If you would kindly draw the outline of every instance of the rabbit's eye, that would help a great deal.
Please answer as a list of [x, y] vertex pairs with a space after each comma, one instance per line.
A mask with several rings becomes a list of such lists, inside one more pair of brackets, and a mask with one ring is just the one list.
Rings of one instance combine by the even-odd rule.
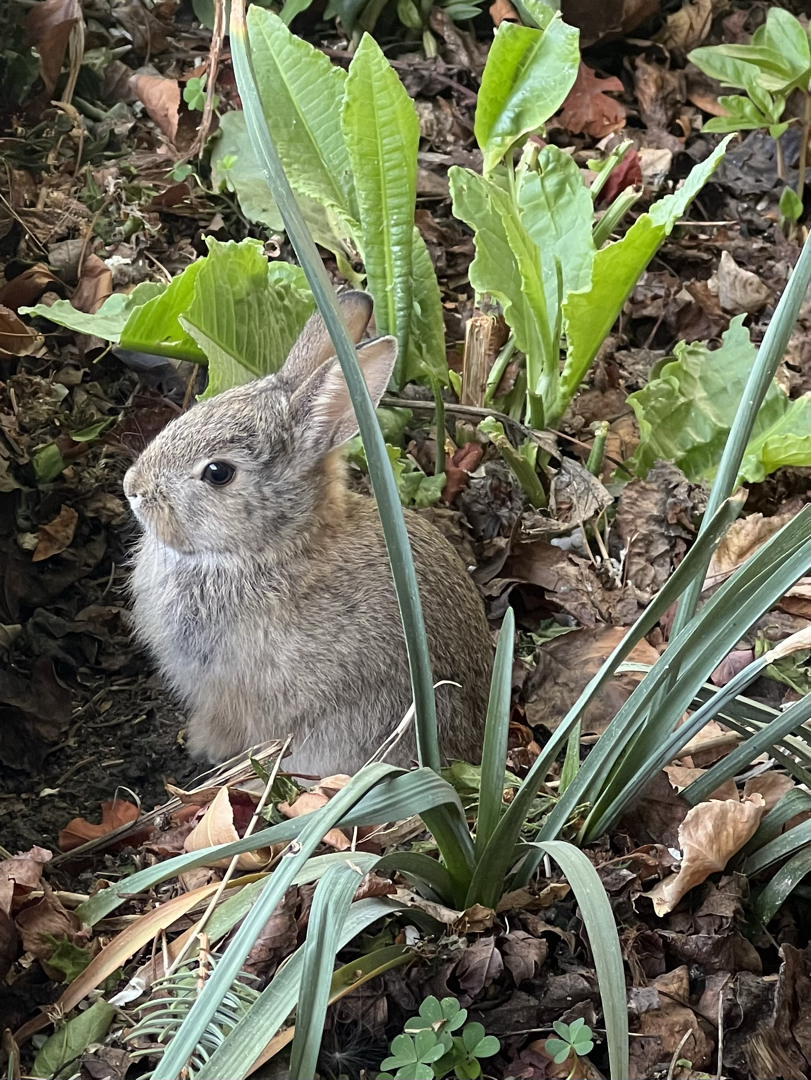
[[214, 486], [225, 486], [234, 478], [235, 470], [233, 466], [225, 462], [214, 461], [207, 464], [204, 469], [202, 479]]

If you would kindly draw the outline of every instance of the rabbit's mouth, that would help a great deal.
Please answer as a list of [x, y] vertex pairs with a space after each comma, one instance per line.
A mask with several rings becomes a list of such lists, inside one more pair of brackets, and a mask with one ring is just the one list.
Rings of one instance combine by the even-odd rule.
[[128, 495], [128, 500], [134, 515], [144, 530], [152, 534], [161, 545], [183, 554], [192, 554], [195, 549], [184, 532], [179, 526], [170, 508], [139, 495]]

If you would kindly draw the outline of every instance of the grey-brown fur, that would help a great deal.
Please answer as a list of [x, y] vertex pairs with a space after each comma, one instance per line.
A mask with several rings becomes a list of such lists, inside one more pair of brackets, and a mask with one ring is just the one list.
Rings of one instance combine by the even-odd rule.
[[[323, 324], [314, 316], [281, 372], [200, 403], [164, 429], [127, 473], [124, 489], [145, 529], [137, 551], [133, 583], [136, 631], [158, 660], [165, 678], [189, 708], [189, 745], [194, 756], [220, 761], [264, 740], [294, 734], [291, 770], [320, 775], [359, 769], [401, 720], [411, 702], [405, 645], [377, 510], [371, 499], [348, 492], [338, 446], [354, 433], [357, 424]], [[443, 754], [478, 761], [492, 661], [491, 645], [481, 601], [461, 561], [436, 528], [416, 514], [406, 512], [428, 633], [435, 681], [451, 678], [463, 687], [441, 687], [436, 694]], [[360, 347], [359, 356], [373, 400], [378, 401], [389, 380], [396, 353], [394, 340], [383, 338]], [[370, 315], [368, 297], [349, 292], [340, 299], [352, 334], [359, 341]], [[214, 460], [236, 465], [234, 480], [221, 489], [201, 480], [204, 466]], [[406, 765], [415, 754], [411, 734], [388, 759]]]

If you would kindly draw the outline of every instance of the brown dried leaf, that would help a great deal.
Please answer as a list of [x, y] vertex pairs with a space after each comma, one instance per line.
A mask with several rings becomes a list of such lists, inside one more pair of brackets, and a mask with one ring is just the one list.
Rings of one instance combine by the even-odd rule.
[[62, 284], [59, 280], [44, 263], [38, 263], [5, 283], [0, 290], [0, 304], [15, 311], [22, 305], [34, 305], [47, 290], [54, 284], [61, 289]]
[[63, 505], [57, 517], [37, 531], [37, 544], [32, 557], [32, 561], [37, 562], [42, 561], [62, 552], [69, 546], [73, 539], [78, 519], [78, 514], [74, 509]]
[[500, 953], [496, 946], [496, 939], [491, 936], [477, 938], [463, 953], [455, 971], [461, 990], [460, 1003], [465, 1007], [478, 996], [481, 991], [498, 979], [504, 969], [504, 962]]
[[42, 337], [37, 334], [18, 317], [15, 312], [4, 306], [0, 306], [0, 357], [7, 357], [31, 354], [42, 344]]
[[717, 274], [719, 303], [722, 309], [730, 314], [754, 314], [762, 310], [773, 298], [772, 290], [758, 275], [739, 266], [728, 251], [724, 250], [721, 254], [720, 262]]
[[24, 949], [40, 960], [47, 960], [52, 954], [55, 947], [52, 941], [48, 940], [51, 936], [57, 939], [66, 937], [71, 941], [75, 940], [80, 930], [80, 923], [77, 917], [67, 910], [50, 891], [45, 896], [27, 905], [16, 915], [15, 922], [21, 938]]
[[503, 937], [500, 942], [500, 948], [505, 965], [512, 975], [517, 987], [523, 982], [535, 978], [542, 967], [548, 955], [548, 942], [543, 938], [539, 938], [521, 930], [513, 930]]
[[46, 849], [35, 846], [27, 852], [18, 854], [0, 861], [0, 910], [7, 914], [11, 912], [14, 901], [18, 901], [39, 886], [44, 866], [52, 857], [52, 853]]
[[91, 840], [105, 836], [124, 825], [137, 820], [139, 813], [138, 807], [126, 800], [117, 799], [101, 803], [102, 819], [101, 824], [93, 824], [80, 817], [74, 819], [59, 833], [58, 844], [62, 851], [70, 851]]
[[646, 1038], [643, 1042], [657, 1038], [661, 1041], [661, 1057], [667, 1060], [676, 1052], [686, 1031], [690, 1030], [691, 1036], [683, 1046], [683, 1054], [698, 1068], [706, 1066], [709, 1062], [712, 1048], [695, 1014], [687, 1005], [689, 998], [689, 969], [685, 966], [656, 979], [652, 985], [659, 993], [659, 1007], [642, 1013], [638, 1019], [639, 1030]]
[[703, 586], [703, 592], [718, 586], [757, 551], [765, 542], [789, 521], [793, 519], [802, 507], [802, 501], [793, 499], [786, 502], [780, 512], [770, 517], [765, 517], [759, 513], [754, 513], [733, 522], [712, 557]]
[[36, 49], [40, 59], [40, 73], [47, 95], [51, 94], [60, 75], [65, 53], [73, 27], [82, 17], [81, 0], [43, 0], [34, 6], [25, 19], [25, 25], [28, 44]]
[[280, 961], [292, 952], [296, 947], [298, 936], [296, 913], [298, 902], [298, 888], [291, 888], [285, 894], [280, 904], [276, 907], [254, 943], [243, 966], [249, 973], [262, 977], [271, 974]]
[[494, 27], [497, 27], [504, 21], [520, 23], [520, 19], [516, 10], [510, 0], [494, 0], [489, 9], [490, 14]]
[[666, 49], [676, 48], [686, 52], [700, 45], [709, 34], [715, 14], [728, 6], [728, 0], [689, 0], [681, 9], [667, 16], [664, 43]]
[[[677, 765], [668, 765], [664, 770], [673, 786], [679, 793], [706, 773], [706, 769]], [[739, 800], [738, 791], [734, 779], [730, 778], [713, 791], [707, 798], [713, 800]]]
[[574, 134], [586, 134], [599, 139], [622, 129], [625, 123], [626, 111], [622, 104], [606, 95], [606, 91], [623, 91], [623, 83], [614, 76], [603, 79], [598, 78], [595, 72], [581, 61], [577, 78], [562, 107], [560, 118], [561, 125]]
[[765, 807], [765, 813], [769, 813], [783, 796], [796, 786], [792, 778], [786, 774], [771, 771], [752, 777], [745, 782], [743, 792], [745, 797], [759, 794], [764, 799]]
[[679, 842], [682, 852], [682, 863], [678, 874], [661, 882], [647, 895], [651, 898], [657, 915], [662, 916], [672, 911], [682, 897], [711, 874], [723, 870], [730, 858], [747, 843], [757, 829], [766, 807], [764, 798], [757, 793], [741, 801], [731, 800], [702, 802], [689, 811], [679, 829]]
[[129, 83], [131, 89], [143, 104], [148, 114], [172, 144], [176, 140], [181, 96], [179, 83], [175, 80], [145, 73], [137, 73], [131, 76]]
[[108, 266], [96, 254], [89, 254], [85, 260], [82, 269], [81, 277], [71, 298], [71, 305], [77, 310], [91, 314], [96, 312], [113, 291], [113, 284], [112, 273]]
[[[185, 839], [184, 848], [187, 852], [198, 851], [205, 848], [234, 842], [240, 838], [234, 823], [234, 812], [228, 787], [222, 787], [217, 794], [200, 821]], [[260, 869], [268, 863], [272, 855], [271, 848], [261, 848], [254, 852], [246, 852], [239, 856], [237, 868], [243, 871], [252, 871]], [[217, 859], [211, 858], [210, 866], [226, 868], [231, 864], [231, 858]]]
[[443, 502], [450, 504], [458, 494], [468, 486], [470, 475], [477, 467], [483, 455], [483, 447], [475, 442], [470, 442], [456, 450], [452, 457], [447, 459], [445, 468], [446, 480], [441, 497]]

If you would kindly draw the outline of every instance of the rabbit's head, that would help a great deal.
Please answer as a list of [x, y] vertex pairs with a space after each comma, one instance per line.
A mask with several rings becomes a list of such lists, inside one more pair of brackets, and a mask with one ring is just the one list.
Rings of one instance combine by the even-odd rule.
[[[182, 553], [238, 554], [280, 551], [300, 541], [317, 516], [328, 511], [329, 493], [342, 490], [341, 473], [336, 473], [335, 450], [358, 430], [348, 390], [322, 319], [312, 316], [280, 371], [201, 402], [167, 426], [147, 447], [125, 476], [124, 491], [140, 523], [165, 546]], [[397, 354], [396, 339], [384, 336], [358, 347], [358, 358], [373, 402], [377, 405], [388, 384]], [[364, 293], [350, 292], [340, 296], [343, 313], [355, 343], [359, 342], [371, 315], [371, 301]]]

